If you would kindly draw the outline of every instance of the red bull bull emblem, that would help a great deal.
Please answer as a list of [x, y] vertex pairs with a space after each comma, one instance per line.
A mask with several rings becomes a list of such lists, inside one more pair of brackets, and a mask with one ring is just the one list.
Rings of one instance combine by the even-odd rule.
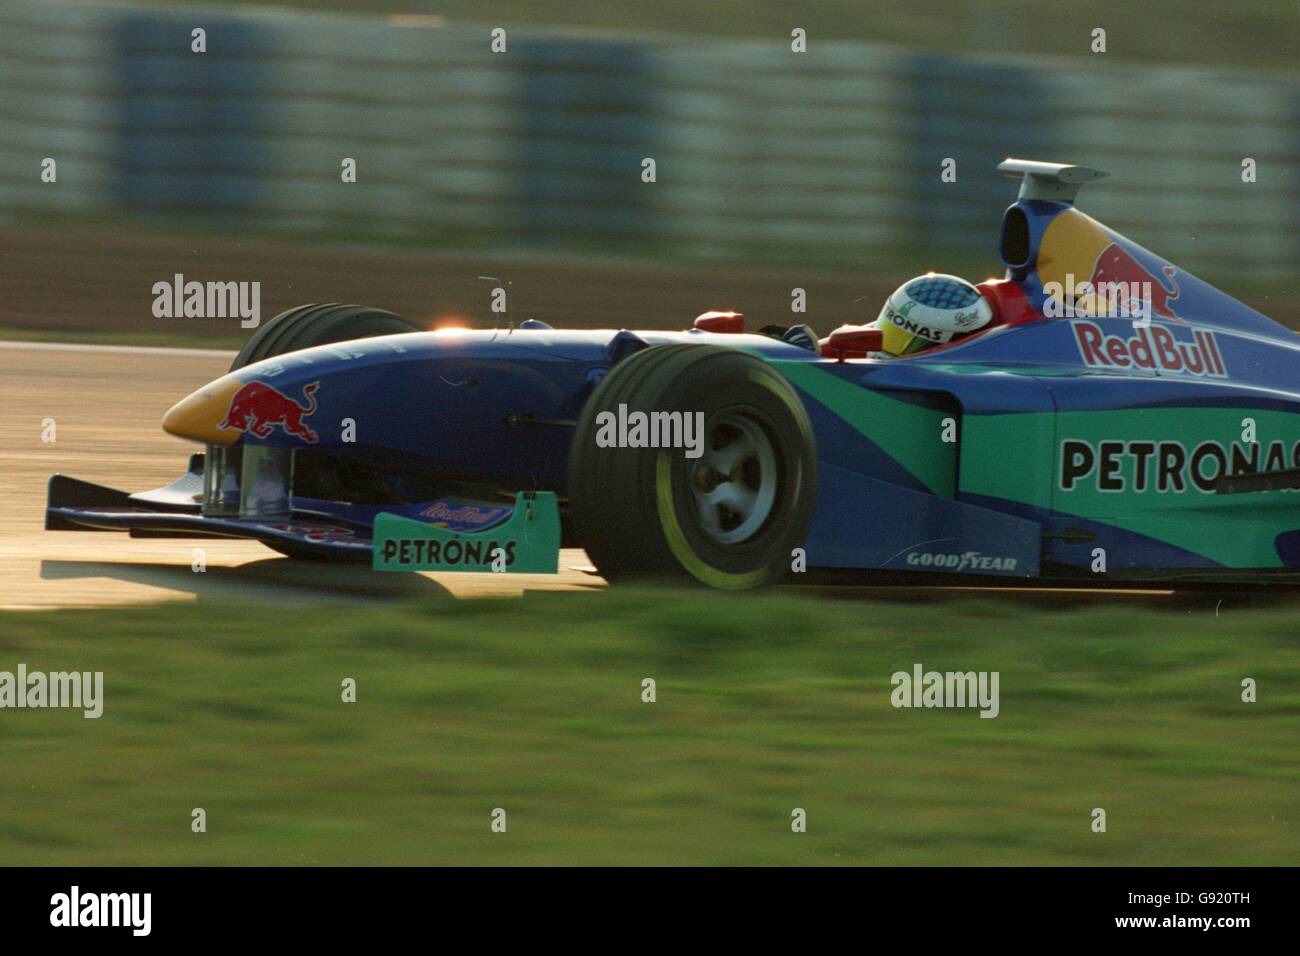
[[1072, 324], [1081, 359], [1089, 367], [1109, 369], [1141, 369], [1189, 375], [1199, 377], [1228, 378], [1214, 332], [1197, 328], [1192, 334], [1192, 342], [1180, 341], [1169, 328], [1158, 325], [1134, 327], [1134, 334], [1128, 337], [1104, 332], [1100, 325], [1091, 321], [1075, 320]]
[[318, 435], [303, 421], [317, 411], [317, 402], [315, 396], [319, 383], [314, 382], [305, 386], [303, 392], [307, 404], [301, 404], [264, 382], [252, 381], [243, 385], [233, 396], [225, 419], [218, 427], [222, 429], [233, 429], [262, 438], [268, 437], [277, 425], [287, 433], [310, 443], [318, 442]]
[[1142, 290], [1142, 303], [1147, 304], [1148, 296], [1151, 314], [1181, 322], [1169, 303], [1179, 298], [1181, 291], [1175, 278], [1176, 270], [1171, 266], [1163, 266], [1163, 278], [1153, 275], [1122, 245], [1112, 242], [1098, 256], [1091, 278], [1091, 287], [1096, 290], [1104, 283], [1119, 289]]

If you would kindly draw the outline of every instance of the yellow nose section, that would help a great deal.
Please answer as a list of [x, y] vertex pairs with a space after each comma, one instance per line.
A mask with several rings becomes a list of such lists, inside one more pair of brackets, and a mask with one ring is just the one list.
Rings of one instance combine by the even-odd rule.
[[193, 393], [172, 407], [165, 415], [162, 422], [163, 429], [169, 433], [180, 437], [215, 445], [231, 445], [237, 441], [241, 433], [237, 428], [223, 426], [234, 396], [243, 383], [230, 376], [226, 376]]

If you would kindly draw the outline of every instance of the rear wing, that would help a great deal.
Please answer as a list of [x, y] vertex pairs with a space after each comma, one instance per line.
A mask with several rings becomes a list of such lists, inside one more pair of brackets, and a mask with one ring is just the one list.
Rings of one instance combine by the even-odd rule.
[[1072, 202], [1083, 185], [1108, 176], [1107, 172], [1083, 166], [1007, 158], [996, 168], [1005, 175], [1012, 177], [1022, 177], [1019, 200], [1036, 199]]

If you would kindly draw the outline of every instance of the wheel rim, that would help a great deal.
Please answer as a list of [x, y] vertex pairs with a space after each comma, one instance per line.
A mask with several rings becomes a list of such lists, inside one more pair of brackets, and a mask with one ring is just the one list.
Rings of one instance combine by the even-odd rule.
[[732, 410], [716, 416], [707, 424], [703, 454], [692, 465], [691, 489], [700, 529], [708, 537], [719, 544], [732, 545], [743, 543], [754, 536], [767, 522], [775, 507], [779, 479], [776, 453], [766, 430], [754, 418]]

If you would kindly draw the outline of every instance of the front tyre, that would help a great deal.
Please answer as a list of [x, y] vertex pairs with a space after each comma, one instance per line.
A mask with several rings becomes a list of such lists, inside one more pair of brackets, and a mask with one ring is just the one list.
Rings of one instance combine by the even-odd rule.
[[[602, 575], [613, 581], [648, 578], [693, 582], [731, 591], [773, 584], [790, 569], [793, 549], [804, 544], [815, 508], [816, 450], [809, 418], [795, 390], [767, 363], [747, 353], [705, 344], [650, 347], [616, 365], [599, 384], [579, 416], [570, 457], [568, 489], [576, 537]], [[634, 413], [668, 413], [650, 421], [645, 437], [693, 439], [696, 447], [605, 447], [619, 432], [620, 408], [623, 422], [635, 423]], [[635, 428], [628, 427], [624, 437], [636, 441]]]

